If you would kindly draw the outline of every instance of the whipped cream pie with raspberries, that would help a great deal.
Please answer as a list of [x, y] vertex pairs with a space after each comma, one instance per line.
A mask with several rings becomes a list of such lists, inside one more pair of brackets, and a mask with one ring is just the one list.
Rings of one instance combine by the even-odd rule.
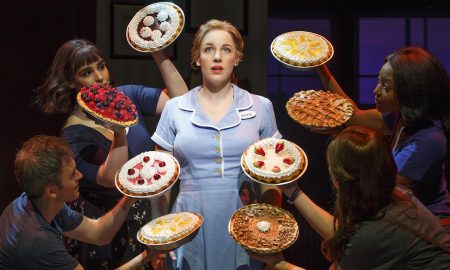
[[158, 195], [168, 190], [174, 182], [178, 179], [179, 173], [179, 166], [174, 157], [166, 153], [154, 151], [147, 151], [136, 156], [125, 163], [116, 175], [116, 184], [119, 190], [123, 193], [130, 196], [153, 196]]

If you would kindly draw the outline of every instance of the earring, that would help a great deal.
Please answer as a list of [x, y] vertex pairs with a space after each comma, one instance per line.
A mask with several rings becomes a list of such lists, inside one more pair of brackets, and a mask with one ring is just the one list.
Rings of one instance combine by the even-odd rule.
[[234, 66], [238, 66], [238, 65], [237, 61], [234, 65]]

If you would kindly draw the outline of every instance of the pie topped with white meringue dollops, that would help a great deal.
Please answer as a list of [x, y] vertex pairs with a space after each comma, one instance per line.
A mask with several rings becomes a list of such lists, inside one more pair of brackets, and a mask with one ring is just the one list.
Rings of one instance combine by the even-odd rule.
[[275, 38], [271, 45], [271, 50], [276, 59], [291, 68], [297, 69], [311, 68], [325, 63], [332, 57], [334, 52], [331, 43], [323, 37], [315, 33], [303, 31], [293, 31], [282, 34]]
[[287, 140], [272, 138], [265, 138], [249, 146], [244, 152], [241, 158], [241, 165], [245, 173], [251, 178], [259, 182], [267, 184], [285, 184], [297, 179], [303, 174], [307, 166], [307, 158], [303, 150], [295, 144]]
[[100, 120], [100, 122], [123, 127], [129, 127], [137, 124], [138, 120], [138, 116], [135, 105], [133, 103], [123, 92], [107, 84], [95, 84], [89, 87], [85, 87], [81, 88], [77, 95], [77, 102], [88, 114], [88, 116], [92, 117], [96, 120]]
[[347, 99], [341, 96], [328, 91], [316, 90], [306, 90], [304, 91], [300, 91], [294, 94], [294, 96], [289, 99], [286, 105], [287, 112], [292, 119], [306, 127], [325, 129], [339, 127], [349, 120], [354, 111], [352, 103]]
[[117, 188], [126, 195], [134, 197], [150, 197], [160, 195], [169, 189], [175, 182], [178, 178], [180, 169], [178, 163], [173, 156], [167, 153], [155, 151], [147, 151], [136, 156], [125, 163], [117, 173], [115, 179]]
[[299, 227], [294, 217], [287, 211], [281, 208], [268, 204], [251, 204], [243, 207], [234, 212], [230, 219], [228, 226], [229, 232], [233, 239], [244, 248], [253, 252], [261, 254], [267, 254], [279, 252], [291, 246], [296, 240], [299, 234]]
[[126, 35], [127, 40], [131, 47], [136, 50], [142, 52], [151, 52], [160, 50], [171, 44], [180, 34], [184, 26], [184, 14], [181, 8], [174, 4], [169, 2], [158, 2], [147, 6], [138, 11], [131, 20], [127, 28]]
[[140, 242], [154, 247], [159, 250], [172, 249], [191, 240], [191, 234], [193, 234], [201, 227], [204, 218], [198, 214], [191, 212], [179, 212], [175, 213], [169, 214], [153, 219], [139, 230], [137, 237]]

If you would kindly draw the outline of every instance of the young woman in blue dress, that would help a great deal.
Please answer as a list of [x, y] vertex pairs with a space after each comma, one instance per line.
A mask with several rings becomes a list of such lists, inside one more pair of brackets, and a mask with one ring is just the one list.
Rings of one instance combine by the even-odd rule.
[[[159, 148], [172, 152], [179, 162], [181, 167], [180, 178], [180, 190], [173, 207], [172, 212], [192, 211], [204, 216], [204, 222], [197, 236], [190, 242], [176, 249], [176, 260], [168, 259], [169, 268], [202, 270], [223, 269], [257, 269], [255, 265], [250, 266], [250, 260], [245, 251], [232, 240], [228, 233], [227, 224], [233, 212], [242, 206], [239, 194], [239, 188], [247, 179], [240, 166], [241, 155], [249, 145], [263, 138], [271, 137], [280, 138], [271, 101], [264, 97], [252, 94], [232, 83], [233, 70], [242, 60], [244, 43], [241, 35], [235, 27], [226, 21], [210, 20], [201, 26], [195, 36], [191, 52], [191, 63], [194, 68], [200, 68], [202, 76], [202, 85], [194, 88], [184, 95], [168, 101], [152, 138]], [[265, 186], [261, 188], [265, 195], [273, 193], [272, 199], [280, 204], [281, 193]], [[161, 215], [168, 212], [167, 199], [160, 202]]]
[[[67, 42], [59, 48], [54, 58], [44, 85], [39, 90], [39, 103], [43, 111], [48, 114], [63, 113], [68, 114], [68, 118], [61, 132], [61, 136], [70, 144], [73, 151], [78, 170], [83, 174], [84, 178], [80, 183], [80, 198], [71, 204], [72, 208], [91, 218], [97, 218], [112, 208], [123, 195], [115, 187], [114, 180], [115, 174], [120, 167], [131, 158], [145, 151], [154, 150], [154, 146], [144, 120], [144, 116], [160, 115], [169, 98], [187, 92], [187, 86], [175, 67], [167, 56], [161, 51], [152, 53], [153, 59], [160, 70], [168, 91], [169, 95], [159, 89], [140, 85], [127, 85], [116, 87], [127, 95], [135, 104], [140, 120], [138, 124], [126, 130], [125, 128], [108, 129], [96, 123], [88, 117], [77, 103], [75, 96], [79, 88], [98, 83], [110, 83], [110, 72], [102, 52], [90, 41], [79, 39], [75, 39]], [[90, 269], [103, 269], [114, 268], [134, 257], [146, 248], [136, 240], [137, 231], [150, 220], [151, 211], [147, 200], [139, 200], [134, 204], [127, 220], [109, 245], [101, 246], [96, 246], [68, 239], [66, 245], [70, 253], [79, 260], [84, 267]]]

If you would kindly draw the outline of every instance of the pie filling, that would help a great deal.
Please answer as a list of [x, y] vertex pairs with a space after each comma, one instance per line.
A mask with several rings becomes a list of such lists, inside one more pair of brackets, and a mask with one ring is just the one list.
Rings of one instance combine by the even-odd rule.
[[189, 212], [180, 212], [162, 216], [154, 219], [141, 228], [139, 235], [140, 239], [145, 242], [149, 243], [158, 244], [166, 243], [175, 241], [184, 237], [188, 235], [195, 230], [201, 225], [202, 218], [196, 214]]
[[331, 128], [340, 126], [350, 119], [353, 113], [353, 106], [350, 101], [336, 94], [326, 91], [306, 90], [304, 91], [300, 91], [294, 94], [294, 96], [290, 98], [286, 105], [287, 112], [294, 120], [303, 125], [311, 127], [326, 128]]
[[81, 88], [77, 95], [77, 101], [80, 106], [91, 115], [103, 121], [123, 126], [131, 126], [137, 123], [138, 119], [136, 108], [132, 101], [121, 91], [107, 84], [95, 84], [89, 87], [85, 87]]
[[294, 243], [298, 236], [299, 230], [297, 223], [290, 213], [282, 209], [272, 205], [266, 204], [251, 204], [238, 209], [232, 216], [230, 220], [229, 228], [231, 236], [241, 245], [246, 248], [258, 253], [267, 253], [278, 252], [288, 247]]
[[314, 33], [302, 31], [294, 31], [282, 34], [275, 39], [272, 45], [272, 50], [276, 57], [282, 61], [291, 65], [303, 67], [314, 66], [319, 65], [327, 61], [332, 55], [332, 46], [326, 39], [321, 36]]

